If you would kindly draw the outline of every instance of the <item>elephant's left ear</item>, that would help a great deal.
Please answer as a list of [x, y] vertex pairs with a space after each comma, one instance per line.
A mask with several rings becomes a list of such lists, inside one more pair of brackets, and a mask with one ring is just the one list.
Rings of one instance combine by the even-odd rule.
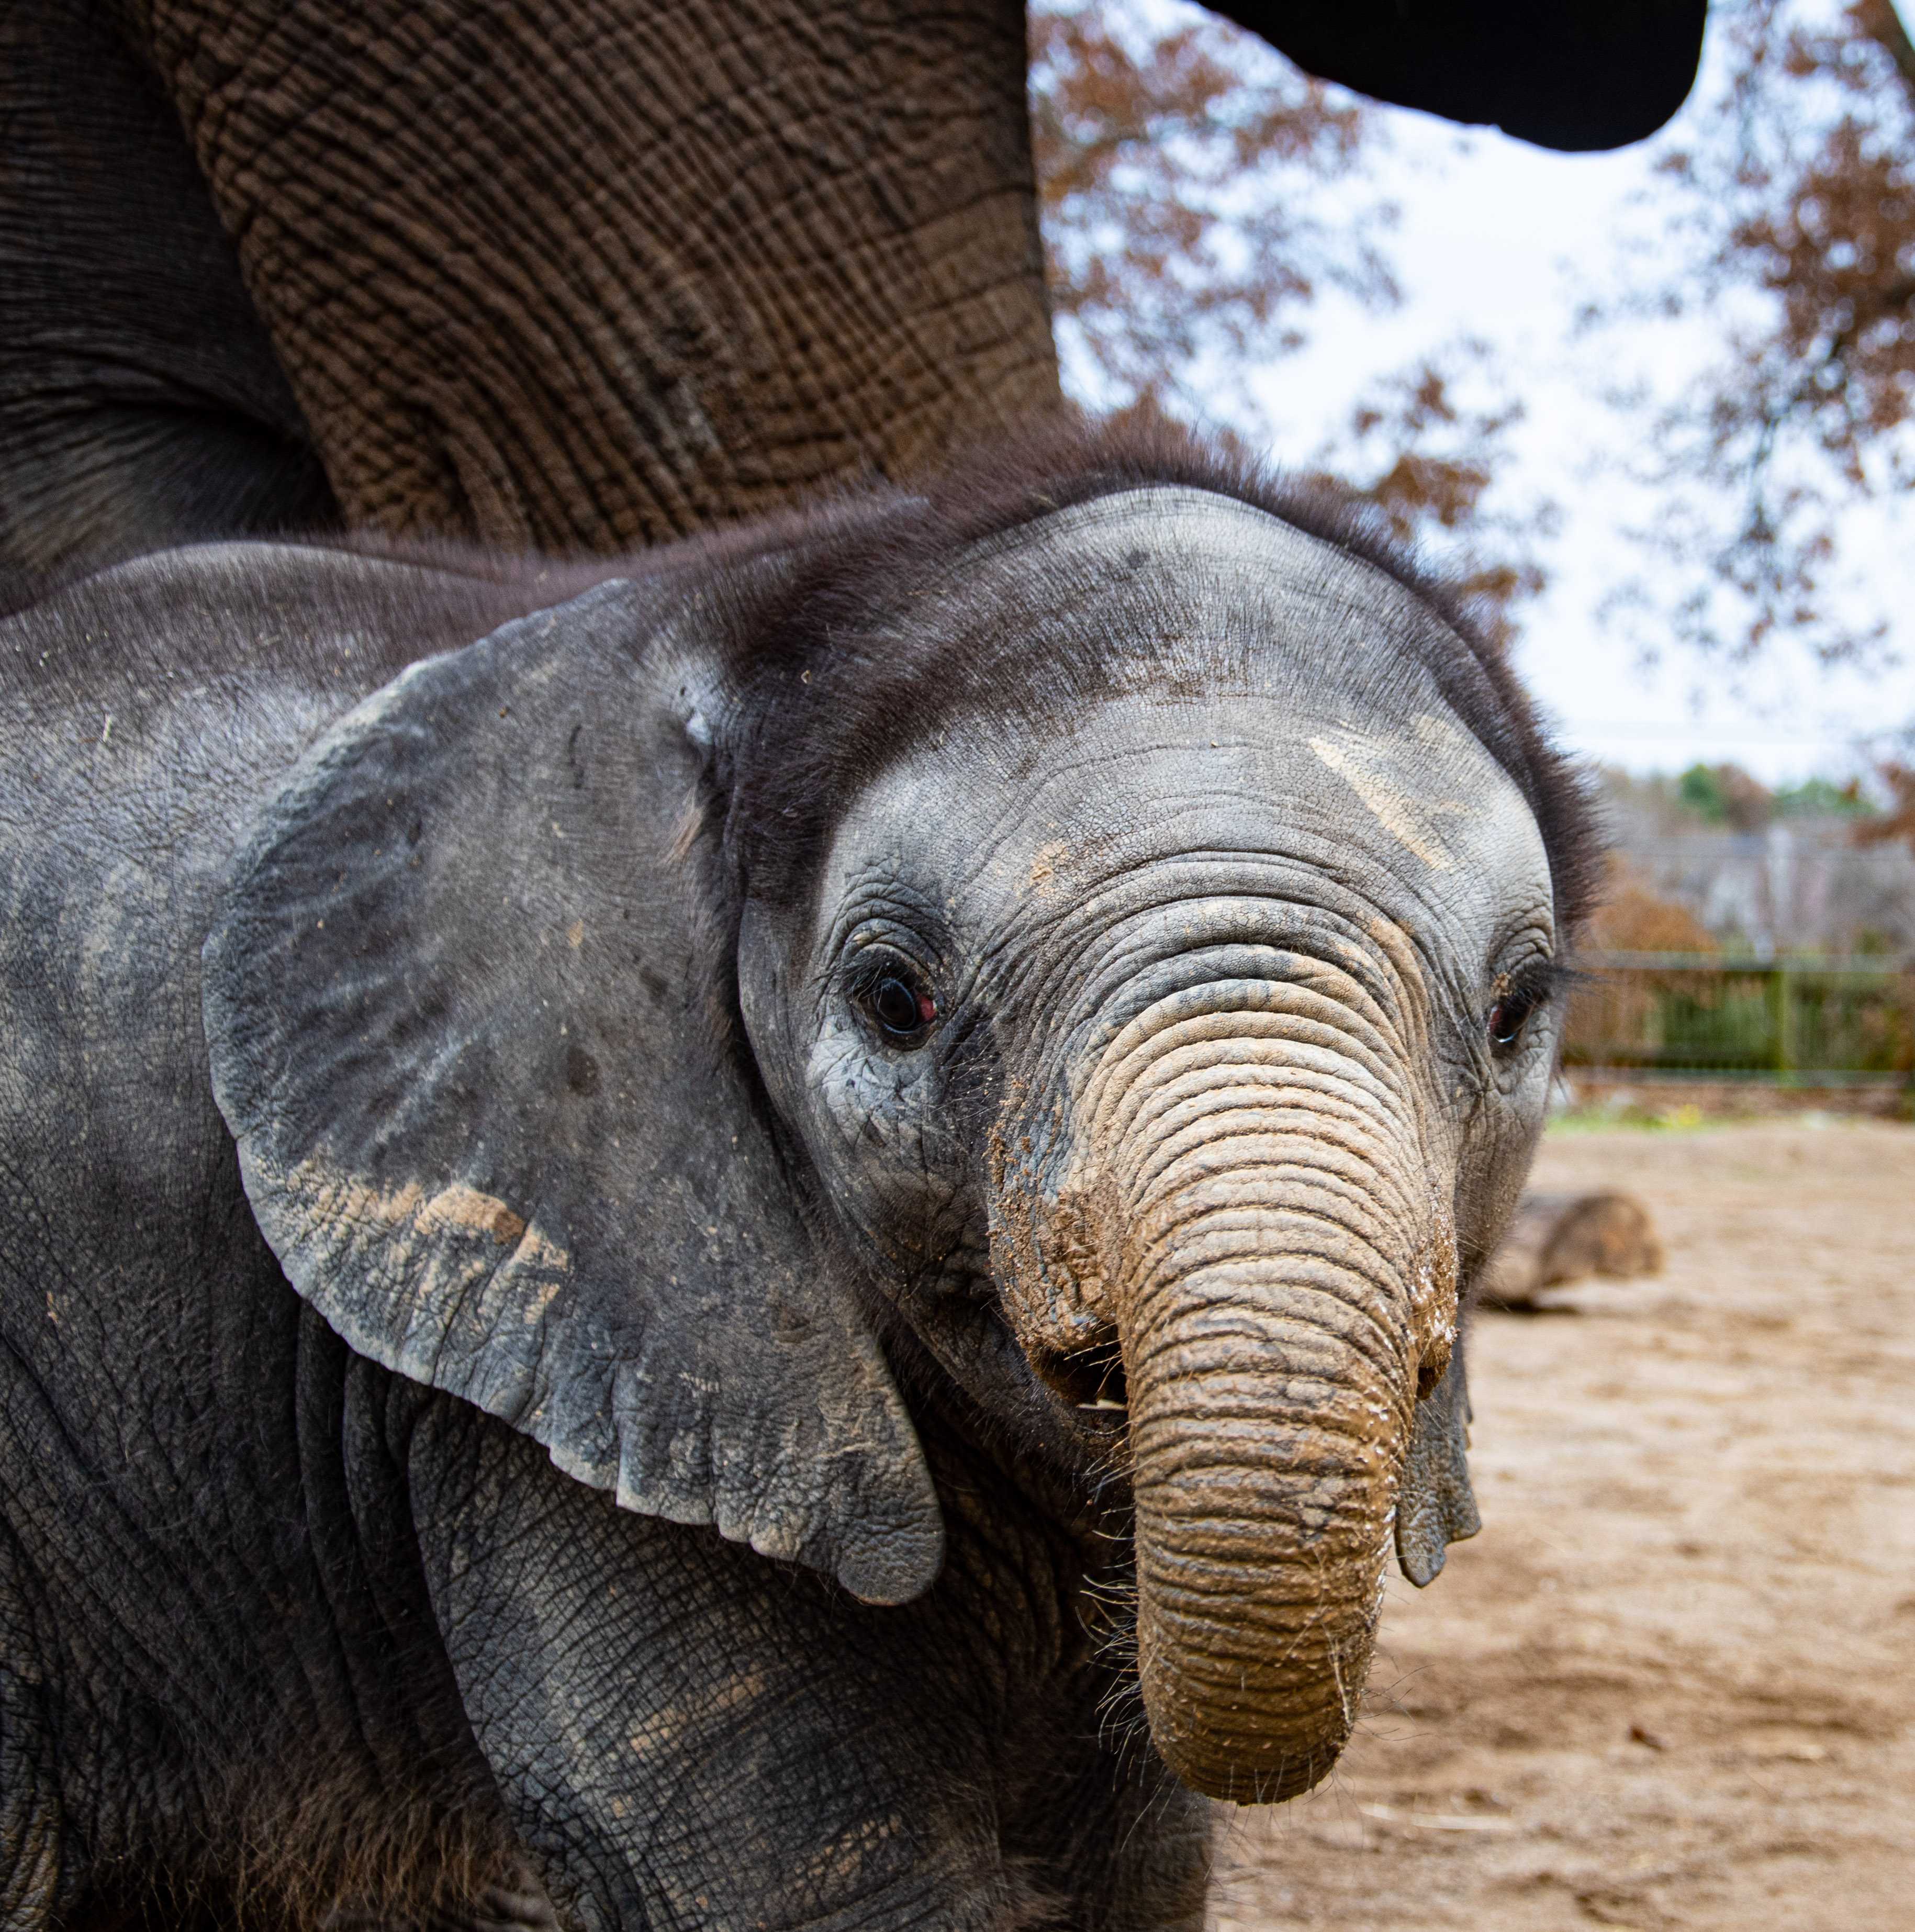
[[700, 772], [682, 692], [700, 679], [695, 606], [664, 625], [655, 593], [616, 583], [412, 669], [349, 715], [308, 754], [265, 810], [204, 954], [204, 1014], [217, 1101], [235, 1136], [253, 1210], [295, 1288], [361, 1354], [497, 1415], [546, 1445], [556, 1465], [634, 1510], [694, 1524], [830, 1572], [866, 1600], [904, 1600], [929, 1586], [943, 1558], [940, 1511], [915, 1432], [844, 1268], [806, 1229], [751, 1076], [712, 1020], [715, 936], [730, 930], [697, 832]]

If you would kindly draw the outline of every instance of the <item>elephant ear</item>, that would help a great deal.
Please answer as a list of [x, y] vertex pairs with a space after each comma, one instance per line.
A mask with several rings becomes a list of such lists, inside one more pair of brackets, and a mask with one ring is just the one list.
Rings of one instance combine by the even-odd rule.
[[1395, 1538], [1399, 1563], [1407, 1579], [1419, 1588], [1429, 1584], [1445, 1566], [1446, 1544], [1476, 1536], [1482, 1527], [1467, 1467], [1467, 1426], [1471, 1414], [1467, 1394], [1463, 1337], [1458, 1332], [1445, 1372], [1417, 1406], [1398, 1498]]
[[709, 727], [685, 694], [710, 681], [697, 638], [674, 634], [661, 592], [616, 582], [410, 670], [346, 717], [311, 750], [265, 809], [204, 953], [204, 1015], [217, 1102], [234, 1135], [252, 1209], [292, 1285], [354, 1348], [395, 1371], [467, 1400], [543, 1443], [559, 1468], [633, 1510], [694, 1525], [831, 1573], [862, 1599], [903, 1601], [928, 1587], [943, 1560], [940, 1511], [916, 1436], [843, 1264], [807, 1230], [747, 1069], [715, 1020], [713, 935], [729, 931], [697, 816]]

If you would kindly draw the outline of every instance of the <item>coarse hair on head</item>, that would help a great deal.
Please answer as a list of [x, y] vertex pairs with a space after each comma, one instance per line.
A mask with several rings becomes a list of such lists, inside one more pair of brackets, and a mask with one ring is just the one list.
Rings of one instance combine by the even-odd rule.
[[999, 435], [907, 491], [890, 486], [828, 502], [778, 532], [787, 564], [778, 591], [729, 626], [726, 672], [742, 721], [721, 784], [731, 794], [724, 841], [733, 866], [754, 894], [786, 903], [806, 889], [841, 812], [901, 752], [958, 717], [1047, 715], [1107, 694], [1135, 660], [1108, 639], [1065, 658], [1021, 653], [1013, 640], [996, 650], [936, 648], [936, 627], [898, 621], [943, 586], [966, 550], [1079, 504], [1149, 487], [1182, 487], [1248, 505], [1381, 572], [1410, 592], [1436, 620], [1418, 650], [1442, 697], [1518, 786], [1536, 820], [1551, 867], [1559, 930], [1569, 936], [1593, 910], [1603, 845], [1585, 781], [1548, 738], [1480, 610], [1457, 586], [1425, 568], [1391, 534], [1376, 506], [1323, 480], [1287, 478], [1260, 463], [1236, 442], [1206, 438], [1154, 414], [1135, 412], [1101, 422], [1065, 412], [1020, 435]]

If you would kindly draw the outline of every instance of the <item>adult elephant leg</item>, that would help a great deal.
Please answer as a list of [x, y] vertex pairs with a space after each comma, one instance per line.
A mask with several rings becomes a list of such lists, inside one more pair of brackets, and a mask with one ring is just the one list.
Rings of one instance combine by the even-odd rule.
[[1023, 10], [1014, 0], [935, 8], [920, 0], [742, 0], [718, 8], [633, 0], [132, 0], [150, 54], [172, 94], [348, 520], [400, 533], [440, 532], [562, 549], [619, 549], [787, 505], [803, 488], [869, 470], [904, 470], [950, 441], [1022, 421], [1058, 402], [1028, 143]]
[[948, 1586], [902, 1609], [862, 1606], [816, 1573], [772, 1563], [716, 1534], [619, 1510], [609, 1497], [562, 1475], [531, 1440], [448, 1397], [423, 1397], [407, 1452], [413, 1510], [430, 1592], [472, 1729], [512, 1817], [562, 1910], [588, 1928], [668, 1924], [981, 1928], [1010, 1923], [1027, 1903], [999, 1848], [990, 1741], [1006, 1699], [964, 1666], [976, 1626], [940, 1608]]
[[83, 570], [168, 544], [311, 528], [337, 520], [324, 472], [169, 100], [124, 41], [103, 0], [10, 0], [0, 11], [0, 578]]

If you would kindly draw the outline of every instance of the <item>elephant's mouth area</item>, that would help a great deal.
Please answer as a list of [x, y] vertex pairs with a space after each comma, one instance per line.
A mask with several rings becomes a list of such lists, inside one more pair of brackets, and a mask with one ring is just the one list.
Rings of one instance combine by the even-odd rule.
[[1066, 1353], [1038, 1347], [1026, 1350], [1038, 1379], [1061, 1404], [1073, 1428], [1102, 1440], [1122, 1436], [1129, 1422], [1129, 1392], [1124, 1362], [1117, 1340], [1114, 1336]]

